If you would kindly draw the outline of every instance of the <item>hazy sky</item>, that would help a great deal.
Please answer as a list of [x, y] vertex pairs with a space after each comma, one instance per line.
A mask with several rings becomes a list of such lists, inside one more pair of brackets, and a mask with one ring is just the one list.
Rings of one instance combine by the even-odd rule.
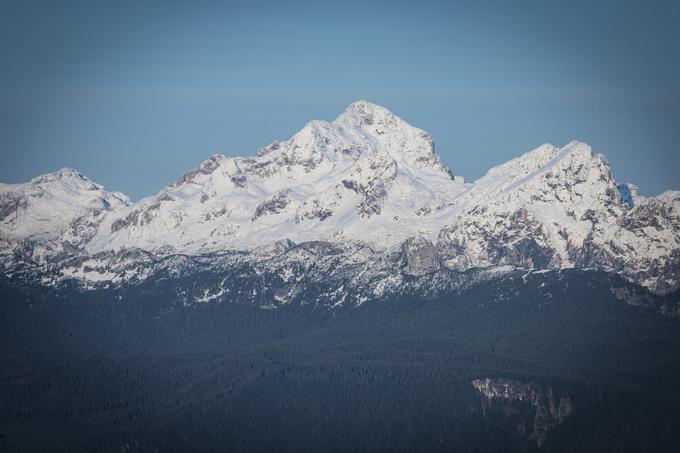
[[286, 139], [312, 119], [333, 119], [353, 100], [364, 99], [386, 106], [407, 121], [432, 133], [439, 153], [454, 172], [473, 180], [494, 166], [546, 142], [562, 145], [573, 139], [585, 141], [608, 157], [617, 180], [635, 182], [648, 196], [680, 185], [680, 1], [609, 1], [417, 2], [220, 2], [62, 1], [7, 0], [0, 2], [0, 182], [18, 182], [64, 166], [74, 167], [111, 190], [121, 190], [135, 199], [153, 193], [214, 153], [249, 155], [275, 139]]

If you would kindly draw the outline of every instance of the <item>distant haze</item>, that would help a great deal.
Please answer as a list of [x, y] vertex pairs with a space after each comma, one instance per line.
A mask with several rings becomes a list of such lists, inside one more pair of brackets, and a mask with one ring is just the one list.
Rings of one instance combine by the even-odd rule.
[[353, 100], [364, 99], [383, 105], [410, 123], [433, 134], [437, 152], [455, 173], [472, 182], [490, 168], [548, 141], [559, 146], [578, 138], [608, 157], [617, 181], [637, 183], [645, 196], [680, 187], [680, 3], [676, 1], [635, 2], [629, 1], [399, 2], [220, 2], [44, 1], [4, 1], [0, 8], [0, 182], [18, 182], [69, 165], [112, 190], [121, 190], [134, 199], [151, 194], [212, 154], [247, 155], [273, 141], [287, 139], [312, 119], [334, 119]]

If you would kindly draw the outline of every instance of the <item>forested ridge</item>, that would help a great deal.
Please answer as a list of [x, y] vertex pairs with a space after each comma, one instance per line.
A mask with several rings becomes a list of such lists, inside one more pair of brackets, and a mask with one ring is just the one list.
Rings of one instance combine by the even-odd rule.
[[[572, 271], [520, 279], [496, 279], [444, 297], [391, 299], [332, 309], [310, 303], [265, 310], [248, 304], [221, 302], [186, 306], [175, 299], [171, 282], [84, 292], [76, 287], [47, 288], [3, 277], [0, 283], [0, 449], [8, 451], [621, 451], [678, 451], [680, 433], [680, 319], [659, 314], [653, 307], [633, 307], [614, 297], [610, 287], [625, 284], [605, 273]], [[471, 381], [488, 377], [530, 382], [571, 399], [574, 411], [550, 432], [540, 446], [517, 426], [529, 426], [535, 411], [526, 401], [498, 409], [486, 407]]]

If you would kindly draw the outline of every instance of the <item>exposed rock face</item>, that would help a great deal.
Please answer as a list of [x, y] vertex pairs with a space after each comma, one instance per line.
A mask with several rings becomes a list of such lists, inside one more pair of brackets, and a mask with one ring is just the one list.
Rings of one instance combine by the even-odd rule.
[[304, 202], [302, 206], [298, 210], [295, 217], [295, 222], [299, 223], [303, 221], [317, 219], [320, 221], [324, 221], [333, 214], [333, 208], [337, 206], [337, 203], [331, 202], [327, 205], [323, 205], [323, 201], [316, 199]]
[[[145, 288], [168, 284], [176, 285], [178, 302], [187, 305], [206, 302], [251, 304], [264, 309], [274, 309], [287, 304], [305, 304], [331, 310], [342, 307], [353, 307], [369, 302], [392, 300], [440, 300], [462, 294], [479, 285], [485, 285], [486, 303], [500, 303], [513, 298], [521, 291], [536, 295], [539, 305], [552, 303], [561, 304], [568, 288], [574, 286], [597, 292], [595, 297], [615, 299], [669, 315], [680, 314], [680, 304], [670, 296], [658, 296], [615, 275], [587, 270], [529, 271], [511, 266], [469, 270], [460, 272], [438, 266], [432, 247], [424, 238], [406, 242], [405, 250], [388, 252], [376, 250], [360, 242], [348, 243], [313, 241], [298, 243], [288, 240], [275, 241], [250, 251], [227, 251], [193, 255], [172, 254], [162, 251], [156, 254], [138, 249], [126, 249], [89, 254], [74, 248], [66, 249], [42, 267], [31, 262], [34, 244], [29, 241], [14, 249], [15, 258], [1, 261], [5, 275], [50, 286], [88, 289], [97, 288], [121, 288], [132, 293], [136, 287]], [[405, 251], [411, 255], [410, 264]]]
[[526, 267], [546, 268], [559, 266], [559, 257], [555, 256], [555, 251], [551, 244], [542, 224], [525, 208], [521, 208], [516, 211], [495, 213], [490, 223], [479, 222], [488, 209], [484, 207], [475, 207], [458, 223], [452, 224], [441, 230], [438, 243], [443, 258], [449, 267], [461, 270], [473, 267], [482, 267], [494, 265], [516, 265]]
[[12, 216], [16, 219], [18, 212], [22, 209], [26, 209], [27, 205], [27, 199], [20, 194], [12, 192], [0, 193], [0, 221], [8, 220]]
[[211, 156], [199, 166], [184, 174], [181, 178], [171, 185], [171, 187], [177, 187], [194, 181], [198, 175], [210, 175], [226, 161], [226, 157], [220, 154], [216, 154]]
[[545, 442], [547, 434], [573, 412], [573, 405], [569, 395], [555, 396], [551, 387], [531, 382], [526, 383], [514, 380], [493, 378], [485, 378], [472, 381], [472, 385], [482, 396], [482, 406], [484, 411], [493, 410], [499, 410], [507, 415], [518, 414], [517, 405], [523, 403], [529, 404], [534, 410], [529, 424], [521, 421], [516, 427], [519, 432], [533, 440], [540, 446]]
[[347, 178], [342, 180], [343, 187], [361, 195], [363, 198], [358, 207], [359, 216], [366, 217], [381, 213], [381, 205], [383, 201], [387, 196], [389, 187], [394, 183], [397, 175], [397, 162], [393, 159], [385, 155], [379, 155], [368, 159], [363, 165], [357, 165]]
[[677, 290], [680, 279], [680, 192], [666, 192], [657, 197], [645, 199], [617, 219], [617, 228], [610, 229], [608, 237], [604, 238], [595, 231], [586, 240], [583, 247], [576, 255], [576, 265], [583, 267], [606, 266], [659, 293], [667, 293]]
[[270, 215], [279, 213], [289, 205], [290, 201], [289, 197], [290, 191], [283, 190], [285, 191], [279, 191], [270, 198], [262, 202], [257, 206], [253, 215], [253, 220], [254, 220], [264, 215]]
[[421, 237], [417, 236], [408, 239], [401, 245], [405, 263], [404, 272], [409, 275], [420, 276], [440, 269], [441, 267], [437, 249], [433, 243]]

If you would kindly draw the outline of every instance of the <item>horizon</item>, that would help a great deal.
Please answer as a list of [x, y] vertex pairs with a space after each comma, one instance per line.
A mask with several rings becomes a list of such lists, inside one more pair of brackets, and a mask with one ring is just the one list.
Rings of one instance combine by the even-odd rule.
[[[456, 174], [448, 164], [447, 167], [453, 176], [465, 178], [466, 184], [474, 184], [479, 179], [486, 175], [490, 170], [498, 166], [502, 165], [515, 158], [531, 152], [545, 145], [553, 146], [559, 149], [563, 149], [574, 143], [583, 143], [589, 146], [591, 145], [578, 139], [573, 139], [566, 143], [562, 144], [548, 143], [548, 142], [540, 144], [513, 157], [490, 168], [481, 175], [473, 179], [469, 179], [465, 174]], [[236, 158], [255, 157], [258, 150], [256, 150], [252, 153], [237, 156], [233, 155], [226, 155], [222, 153], [215, 153], [205, 158], [180, 174], [174, 179], [166, 183], [159, 191], [163, 190], [171, 185], [184, 174], [198, 167], [213, 156], [217, 155], [229, 158]], [[358, 99], [353, 101], [337, 116], [330, 120], [310, 120], [299, 130], [301, 130], [313, 121], [322, 121], [330, 124], [353, 105], [359, 103], [367, 103], [377, 107], [387, 110], [412, 126], [421, 129], [423, 129], [412, 124], [394, 112], [383, 106], [365, 99]], [[35, 178], [68, 170], [73, 171], [95, 183], [100, 182], [76, 168], [70, 167], [59, 167], [61, 168], [32, 177], [31, 180]], [[149, 193], [137, 198], [130, 197], [124, 190], [112, 190], [104, 186], [104, 189], [110, 192], [119, 192], [128, 197], [134, 203], [154, 195], [158, 192]], [[614, 174], [614, 178], [617, 184], [631, 184], [637, 187], [634, 182], [618, 181]], [[674, 189], [668, 189], [651, 196], [660, 195], [665, 192], [671, 191]], [[433, 153], [441, 157], [434, 148]], [[597, 150], [593, 150], [593, 154], [598, 154]], [[281, 141], [288, 140], [293, 137], [292, 136]], [[29, 182], [29, 180], [22, 182]]]
[[0, 147], [3, 161], [0, 182], [19, 183], [63, 167], [73, 168], [112, 191], [121, 191], [135, 200], [154, 193], [211, 155], [248, 156], [275, 140], [286, 140], [312, 119], [332, 120], [354, 99], [368, 99], [433, 135], [437, 153], [452, 171], [473, 182], [492, 168], [548, 142], [558, 147], [576, 139], [608, 157], [616, 182], [636, 184], [645, 197], [680, 188], [676, 174], [680, 164], [680, 91], [677, 84], [680, 61], [671, 58], [680, 43], [680, 4], [664, 1], [649, 5], [609, 1], [592, 5], [582, 1], [566, 5], [529, 1], [510, 6], [499, 2], [427, 2], [416, 6], [348, 3], [340, 7], [303, 2], [281, 5], [270, 2], [205, 2], [190, 8], [175, 2], [161, 8], [159, 4], [123, 2], [114, 6], [77, 0], [64, 5], [34, 0], [3, 6], [0, 55], [6, 66], [0, 77]]

